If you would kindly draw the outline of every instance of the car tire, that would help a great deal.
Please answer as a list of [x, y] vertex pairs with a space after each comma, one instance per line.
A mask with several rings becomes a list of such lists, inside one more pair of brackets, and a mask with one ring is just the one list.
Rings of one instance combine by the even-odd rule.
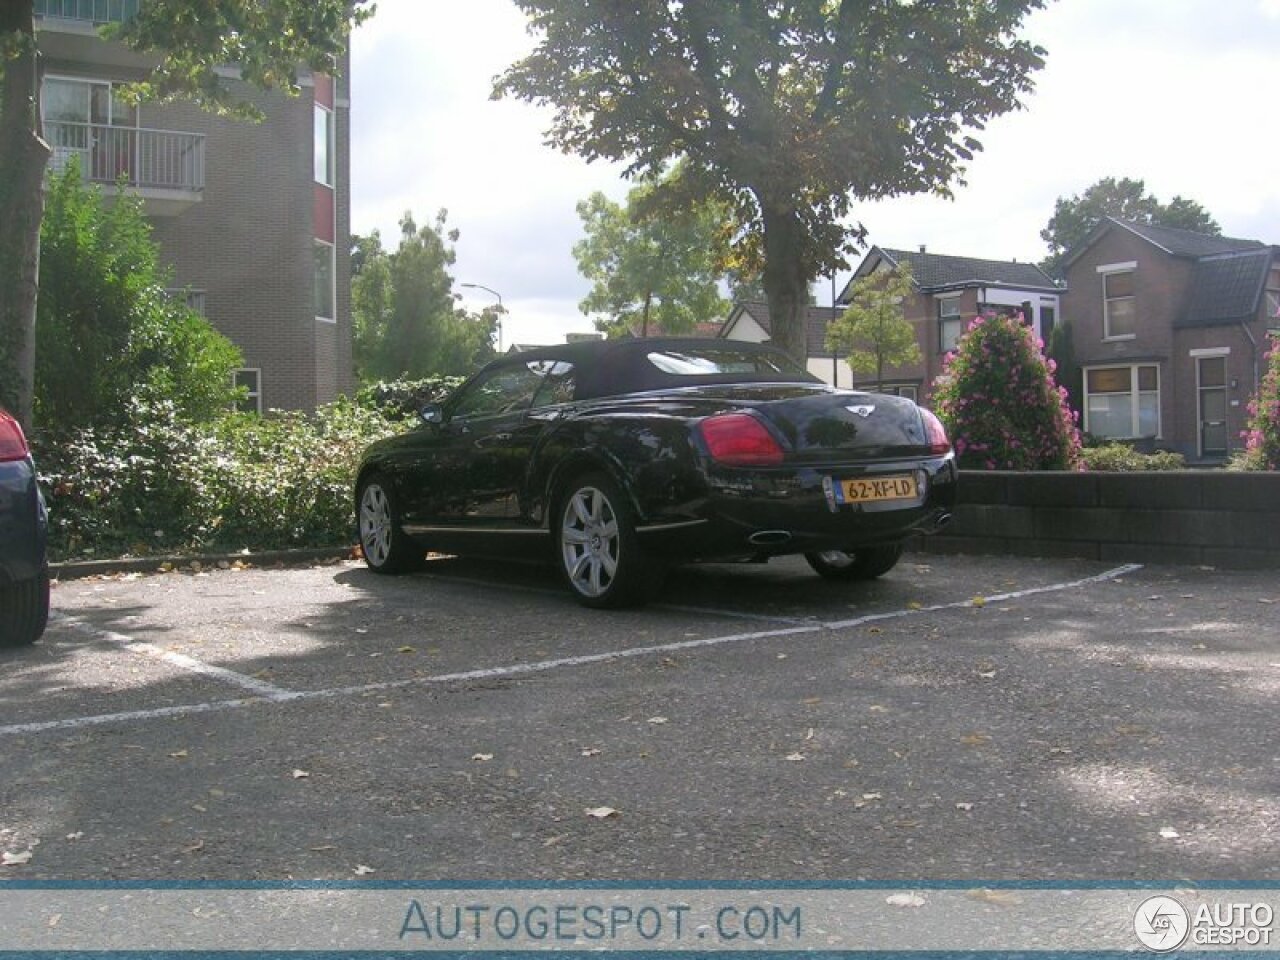
[[637, 535], [634, 512], [627, 497], [609, 477], [599, 472], [578, 477], [564, 486], [552, 516], [553, 534], [559, 570], [575, 599], [585, 606], [595, 608], [616, 608], [641, 604], [650, 599], [661, 586], [663, 567], [645, 553]]
[[846, 551], [838, 550], [806, 553], [805, 558], [814, 571], [827, 580], [854, 581], [876, 579], [889, 571], [899, 562], [903, 549], [901, 543]]
[[362, 480], [357, 490], [356, 503], [357, 527], [361, 551], [368, 568], [378, 574], [397, 574], [421, 567], [425, 551], [402, 531], [397, 500], [389, 483], [381, 475], [375, 474]]
[[19, 647], [34, 644], [42, 636], [48, 621], [50, 593], [50, 578], [47, 568], [36, 577], [0, 586], [0, 647]]

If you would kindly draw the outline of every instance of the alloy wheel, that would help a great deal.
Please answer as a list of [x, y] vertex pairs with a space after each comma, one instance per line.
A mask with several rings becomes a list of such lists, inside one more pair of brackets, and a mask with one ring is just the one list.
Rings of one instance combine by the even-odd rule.
[[565, 571], [572, 586], [585, 597], [593, 598], [600, 597], [608, 591], [617, 573], [621, 541], [618, 518], [607, 496], [595, 486], [583, 486], [574, 492], [567, 503], [562, 516], [561, 531], [562, 557]]

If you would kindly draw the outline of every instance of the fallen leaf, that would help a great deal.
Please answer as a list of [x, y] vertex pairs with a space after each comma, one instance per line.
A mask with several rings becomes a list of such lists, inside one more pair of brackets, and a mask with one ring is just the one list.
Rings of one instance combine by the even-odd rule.
[[788, 658], [788, 655], [784, 653], [778, 653], [776, 659], [780, 660], [784, 660]]
[[174, 752], [169, 753], [169, 758], [179, 759], [183, 759], [188, 757], [188, 751], [185, 749]]
[[0, 854], [0, 865], [7, 866], [12, 866], [26, 864], [31, 860], [33, 854], [31, 850], [27, 850], [19, 853], [11, 853], [6, 851]]
[[1166, 839], [1176, 839], [1180, 837], [1180, 834], [1175, 830], [1169, 827], [1165, 827], [1159, 830], [1159, 837]]
[[866, 801], [882, 800], [882, 793], [877, 792], [862, 793], [862, 799]]
[[182, 852], [189, 854], [193, 854], [201, 851], [204, 847], [205, 843], [202, 837], [195, 842], [195, 843], [183, 848]]
[[804, 738], [805, 741], [811, 741], [815, 738], [815, 733], [813, 728], [808, 728], [807, 732]]
[[647, 722], [653, 725], [661, 725], [666, 724], [669, 722], [668, 718], [661, 716], [655, 716], [649, 718]]
[[495, 754], [489, 753], [474, 753], [471, 758], [472, 761], [481, 762], [485, 762], [493, 760]]
[[75, 831], [77, 832], [70, 833], [66, 835], [66, 839], [70, 841], [76, 841], [82, 839], [84, 835], [83, 831]]
[[977, 675], [983, 679], [994, 679], [996, 675], [996, 671], [992, 670], [990, 671], [978, 671]]
[[971, 746], [979, 746], [987, 743], [992, 739], [989, 735], [978, 733], [970, 733], [959, 738], [959, 741], [963, 744]]
[[906, 605], [907, 609], [914, 610], [918, 610], [922, 609], [922, 604], [916, 601], [909, 601]]
[[924, 906], [926, 902], [924, 898], [914, 893], [899, 893], [893, 894], [886, 898], [886, 903], [891, 906], [903, 908], [918, 908]]
[[372, 874], [376, 872], [375, 869], [363, 864], [359, 864], [354, 868], [353, 873], [358, 876], [364, 876]]
[[887, 706], [876, 704], [868, 707], [869, 712], [884, 713], [888, 712]]
[[970, 602], [973, 607], [981, 607], [985, 606], [986, 600], [984, 596], [978, 595], [972, 598]]
[[561, 842], [569, 836], [566, 834], [560, 834], [547, 838], [542, 842], [542, 846], [545, 848], [554, 846]]
[[369, 633], [367, 628], [355, 628], [354, 633], [362, 635]]
[[313, 846], [308, 849], [312, 852], [325, 852], [337, 849], [336, 845], [329, 844], [327, 845]]
[[958, 802], [954, 805], [956, 809], [965, 812], [972, 811], [974, 804], [970, 802]]
[[583, 748], [580, 755], [583, 757], [593, 757], [601, 754], [602, 752], [599, 748], [593, 747], [589, 747], [587, 748]]
[[411, 654], [416, 653], [416, 649], [413, 646], [405, 645], [397, 648], [397, 652], [403, 654]]
[[804, 761], [806, 758], [804, 754], [799, 752], [794, 752], [786, 756], [785, 760], [795, 762]]
[[200, 804], [192, 804], [192, 809], [198, 812], [202, 813], [207, 812], [207, 808]]
[[867, 628], [867, 632], [870, 634], [879, 634], [883, 633], [882, 628], [876, 626], [872, 626]]
[[596, 819], [605, 819], [620, 816], [619, 811], [611, 807], [605, 806], [585, 809], [586, 816]]
[[822, 697], [809, 697], [802, 700], [802, 703], [806, 705], [814, 705], [822, 702]]
[[311, 777], [308, 771], [300, 769], [294, 769], [292, 773], [292, 779], [303, 779]]
[[48, 919], [47, 924], [48, 927], [53, 928], [57, 926], [62, 918], [62, 914], [59, 913], [51, 915]]
[[981, 902], [1005, 906], [1013, 906], [1022, 903], [1021, 899], [1013, 893], [1008, 891], [982, 888], [966, 892], [966, 896], [970, 899]]

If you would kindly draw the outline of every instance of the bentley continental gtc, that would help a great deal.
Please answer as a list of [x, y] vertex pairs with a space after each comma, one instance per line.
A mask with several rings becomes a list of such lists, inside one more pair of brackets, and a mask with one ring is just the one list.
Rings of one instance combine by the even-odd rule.
[[575, 599], [591, 607], [615, 607], [643, 602], [656, 592], [669, 565], [696, 561], [759, 560], [801, 553], [819, 575], [839, 581], [880, 577], [894, 567], [909, 536], [934, 532], [950, 519], [958, 475], [945, 428], [933, 414], [905, 398], [831, 388], [771, 346], [724, 340], [660, 338], [573, 343], [506, 356], [489, 363], [441, 404], [427, 405], [415, 430], [370, 445], [359, 466], [355, 490], [358, 533], [366, 564], [377, 573], [394, 573], [420, 566], [426, 551], [492, 557], [539, 556], [554, 562]]

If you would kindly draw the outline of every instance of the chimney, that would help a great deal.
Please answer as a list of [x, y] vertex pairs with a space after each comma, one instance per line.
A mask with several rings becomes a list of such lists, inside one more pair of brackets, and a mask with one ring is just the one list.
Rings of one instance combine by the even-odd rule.
[[924, 254], [927, 252], [927, 248], [925, 244], [919, 244], [919, 253]]

